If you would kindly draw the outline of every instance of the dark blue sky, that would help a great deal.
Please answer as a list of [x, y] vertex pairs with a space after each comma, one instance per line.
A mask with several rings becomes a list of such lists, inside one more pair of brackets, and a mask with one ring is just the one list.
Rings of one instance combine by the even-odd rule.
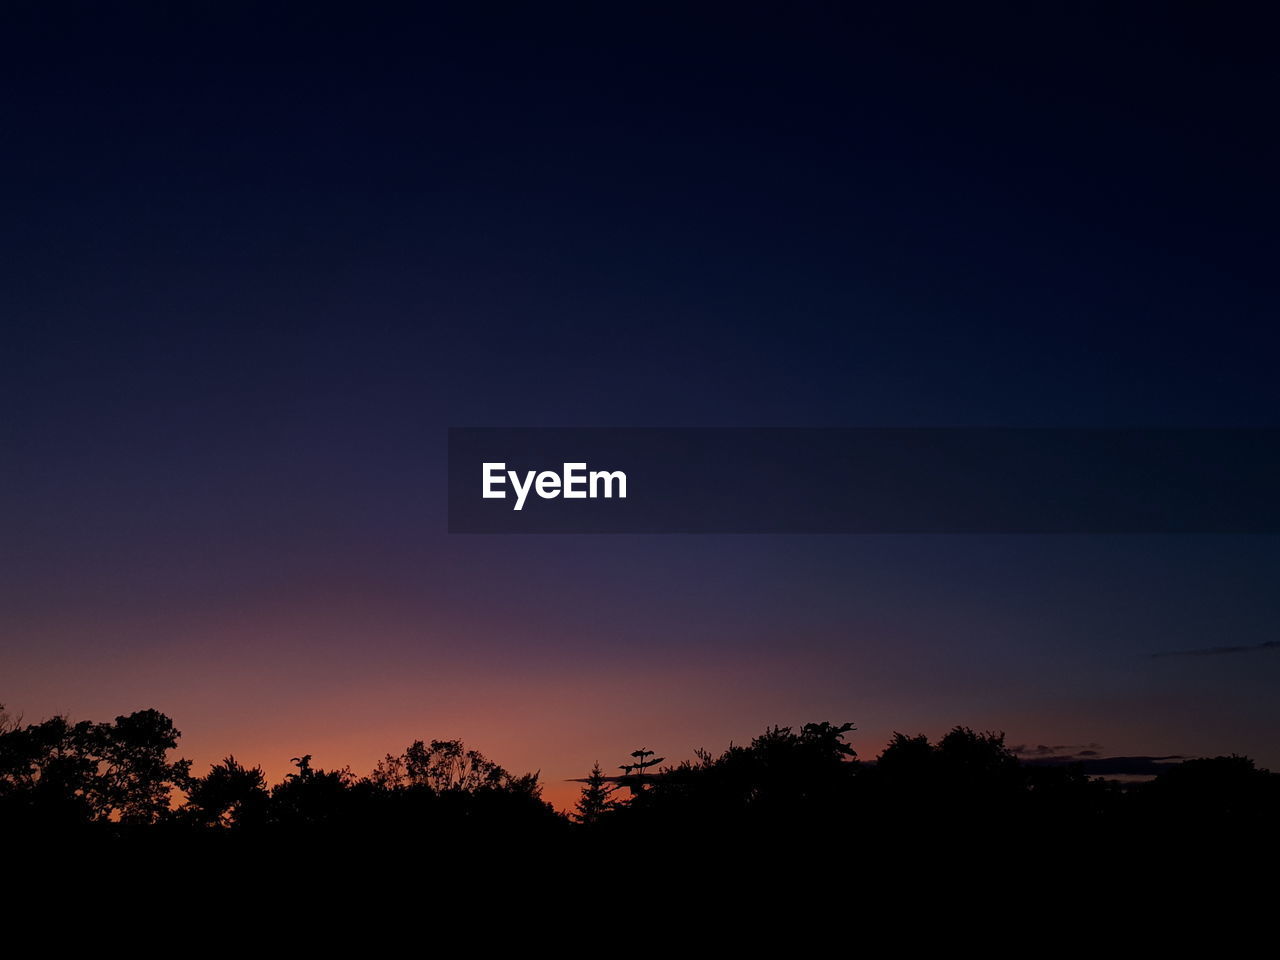
[[[1277, 764], [1276, 653], [1150, 660], [1151, 652], [1273, 640], [1278, 552], [1273, 538], [451, 538], [444, 534], [444, 429], [451, 425], [1278, 426], [1276, 31], [1263, 5], [1103, 4], [836, 6], [465, 7], [200, 5], [195, 11], [11, 4], [0, 15], [5, 228], [0, 235], [0, 565], [0, 699], [34, 717], [60, 710], [91, 716], [155, 704], [173, 714], [196, 752], [233, 748], [272, 767], [291, 749], [357, 765], [418, 735], [462, 735], [566, 776], [650, 739], [670, 756], [781, 722], [856, 719], [874, 741], [893, 727], [1000, 726], [1017, 736], [1075, 738], [1130, 752], [1247, 750]], [[530, 731], [528, 744], [508, 734], [513, 710]]]

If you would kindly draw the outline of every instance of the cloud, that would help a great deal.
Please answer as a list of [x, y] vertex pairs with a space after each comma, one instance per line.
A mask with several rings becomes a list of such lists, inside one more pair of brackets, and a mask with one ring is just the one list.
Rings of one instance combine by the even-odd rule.
[[1260, 651], [1280, 649], [1280, 641], [1273, 640], [1254, 645], [1226, 646], [1177, 651], [1165, 651], [1152, 654], [1152, 658], [1209, 656], [1244, 653], [1251, 653]]
[[1095, 742], [1082, 745], [1033, 745], [1021, 744], [1010, 748], [1014, 754], [1023, 759], [1062, 757], [1073, 759], [1079, 757], [1096, 756], [1102, 745]]
[[1056, 767], [1078, 762], [1082, 765], [1084, 774], [1091, 776], [1136, 776], [1147, 777], [1154, 776], [1191, 757], [1183, 755], [1151, 756], [1128, 756], [1104, 757], [1079, 755], [1032, 758], [1022, 761], [1029, 766]]
[[1079, 764], [1086, 775], [1100, 777], [1128, 776], [1149, 778], [1157, 775], [1173, 765], [1190, 758], [1184, 755], [1150, 756], [1105, 756], [1101, 755], [1102, 745], [1095, 741], [1081, 745], [1039, 745], [1022, 744], [1010, 748], [1024, 765], [1035, 767], [1056, 767]]

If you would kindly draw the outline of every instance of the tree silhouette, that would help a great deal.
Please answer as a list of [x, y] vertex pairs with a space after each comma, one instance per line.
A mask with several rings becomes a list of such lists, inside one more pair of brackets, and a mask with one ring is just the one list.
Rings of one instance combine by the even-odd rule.
[[74, 722], [59, 715], [34, 726], [11, 722], [11, 728], [0, 734], [0, 802], [11, 811], [23, 810], [38, 818], [84, 822], [116, 821], [126, 824], [149, 824], [168, 817], [172, 789], [188, 782], [190, 762], [186, 760], [167, 761], [167, 753], [175, 748], [180, 734], [166, 715], [151, 709], [117, 717], [113, 723]]
[[245, 768], [231, 755], [213, 766], [205, 777], [192, 779], [186, 789], [188, 797], [185, 810], [195, 822], [207, 826], [242, 826], [264, 822], [269, 797], [264, 774], [260, 767]]
[[271, 822], [292, 827], [327, 824], [343, 820], [350, 813], [349, 794], [355, 779], [348, 770], [325, 771], [311, 766], [311, 754], [291, 758], [298, 771], [287, 776], [270, 791], [269, 816]]
[[404, 756], [388, 754], [376, 764], [368, 779], [376, 788], [384, 790], [391, 790], [403, 788], [407, 783], [407, 777]]
[[616, 788], [605, 780], [603, 773], [598, 762], [596, 762], [576, 804], [574, 818], [579, 823], [589, 825], [595, 824], [615, 806], [612, 795]]
[[486, 758], [477, 750], [465, 748], [460, 739], [431, 741], [428, 747], [422, 740], [415, 741], [404, 753], [405, 774], [409, 784], [427, 786], [438, 793], [453, 791], [472, 792], [485, 787], [499, 787], [509, 780], [509, 774], [502, 767]]
[[[861, 762], [846, 738], [854, 725], [825, 722], [767, 729], [744, 746], [732, 744], [720, 754], [698, 749], [692, 759], [651, 773], [663, 760], [646, 747], [633, 751], [621, 777], [607, 777], [595, 762], [571, 814], [557, 814], [542, 798], [538, 772], [515, 776], [459, 740], [415, 740], [402, 754], [386, 756], [368, 777], [314, 767], [310, 753], [292, 757], [293, 771], [269, 789], [263, 771], [227, 756], [201, 777], [191, 777], [188, 760], [169, 760], [180, 734], [165, 714], [145, 709], [102, 724], [58, 716], [34, 725], [0, 714], [0, 828], [9, 847], [21, 838], [108, 838], [114, 843], [145, 837], [201, 837], [214, 844], [267, 844], [273, 836], [301, 846], [324, 837], [317, 850], [362, 843], [452, 855], [481, 841], [559, 840], [572, 823], [587, 827], [607, 822], [609, 829], [581, 831], [582, 842], [635, 850], [659, 837], [699, 843], [722, 838], [732, 850], [772, 839], [794, 849], [832, 849], [869, 835], [925, 853], [968, 843], [964, 856], [1011, 857], [1020, 837], [1043, 830], [1084, 840], [1110, 832], [1115, 842], [1202, 835], [1211, 846], [1230, 836], [1245, 846], [1274, 833], [1280, 778], [1242, 756], [1212, 757], [1173, 764], [1151, 782], [1124, 784], [1088, 777], [1080, 764], [1050, 766], [1020, 761], [1000, 734], [956, 725], [937, 741], [896, 733], [874, 763]], [[616, 783], [632, 788], [626, 804], [615, 799]], [[181, 805], [174, 805], [175, 787], [186, 793]]]
[[189, 779], [190, 761], [182, 760], [170, 763], [165, 760], [168, 751], [175, 748], [180, 734], [169, 717], [152, 708], [116, 718], [114, 726], [100, 730], [102, 746], [100, 782], [107, 802], [123, 823], [152, 823], [168, 812], [171, 789]]
[[666, 758], [660, 757], [653, 758], [654, 751], [641, 748], [632, 752], [630, 756], [635, 758], [636, 762], [628, 765], [622, 765], [618, 768], [627, 776], [634, 776], [641, 777], [645, 775], [648, 768], [662, 762]]

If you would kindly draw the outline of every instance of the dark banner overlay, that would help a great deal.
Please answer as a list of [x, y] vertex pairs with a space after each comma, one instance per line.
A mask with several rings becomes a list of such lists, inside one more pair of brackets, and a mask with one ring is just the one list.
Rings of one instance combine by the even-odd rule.
[[449, 531], [459, 533], [1280, 533], [1280, 429], [1255, 429], [691, 428], [454, 428], [449, 430]]

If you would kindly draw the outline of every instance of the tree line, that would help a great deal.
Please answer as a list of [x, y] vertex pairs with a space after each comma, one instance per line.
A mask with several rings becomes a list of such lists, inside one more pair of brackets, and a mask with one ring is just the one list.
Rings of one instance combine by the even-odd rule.
[[1237, 755], [1183, 761], [1144, 783], [1124, 784], [1089, 776], [1080, 764], [1041, 766], [1022, 762], [999, 734], [957, 726], [939, 739], [897, 734], [873, 761], [861, 761], [848, 741], [853, 724], [811, 723], [798, 728], [771, 727], [745, 745], [732, 745], [718, 754], [698, 749], [691, 760], [665, 766], [648, 749], [635, 750], [611, 777], [596, 762], [573, 810], [562, 815], [543, 799], [539, 773], [514, 774], [457, 740], [415, 741], [398, 754], [387, 754], [368, 775], [314, 767], [310, 754], [292, 758], [293, 771], [272, 785], [261, 770], [228, 756], [197, 777], [186, 759], [170, 759], [181, 736], [170, 717], [150, 708], [104, 722], [72, 722], [63, 716], [29, 724], [0, 714], [0, 830], [11, 836], [84, 837], [288, 838], [325, 833], [393, 837], [404, 843], [454, 842], [460, 838], [537, 838], [575, 843], [587, 840], [632, 849], [634, 838], [788, 837], [871, 841], [885, 837], [1019, 837], [1035, 831], [1142, 834], [1152, 838], [1201, 830], [1219, 837], [1271, 835], [1280, 793], [1280, 777]]

